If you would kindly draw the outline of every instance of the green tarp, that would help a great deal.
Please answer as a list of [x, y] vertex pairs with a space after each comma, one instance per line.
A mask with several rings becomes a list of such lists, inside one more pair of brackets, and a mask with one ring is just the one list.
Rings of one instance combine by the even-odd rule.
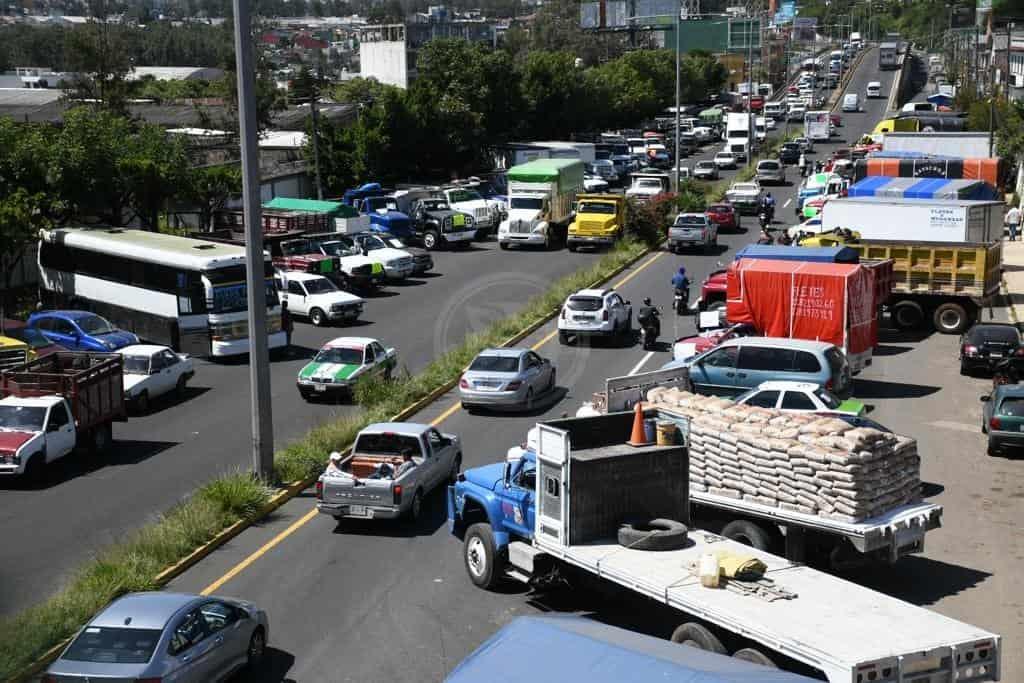
[[722, 120], [722, 113], [721, 109], [715, 108], [709, 108], [700, 112], [699, 117], [702, 123], [713, 124], [719, 124]]
[[509, 182], [548, 183], [558, 181], [558, 190], [563, 191], [575, 187], [582, 187], [584, 168], [582, 161], [578, 159], [538, 159], [514, 167], [509, 170], [507, 175]]
[[342, 203], [338, 202], [282, 197], [277, 197], [262, 205], [264, 209], [269, 209], [283, 211], [290, 211], [327, 214], [333, 217], [340, 217], [351, 218], [359, 215], [354, 209]]

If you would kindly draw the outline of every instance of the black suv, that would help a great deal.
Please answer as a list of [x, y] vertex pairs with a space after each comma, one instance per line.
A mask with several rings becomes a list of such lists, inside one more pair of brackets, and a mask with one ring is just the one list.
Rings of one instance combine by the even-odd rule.
[[788, 142], [782, 145], [779, 152], [779, 160], [786, 164], [796, 164], [799, 160], [801, 152], [800, 146], [798, 143]]
[[1024, 366], [1024, 359], [1020, 333], [1015, 325], [1006, 323], [979, 323], [974, 325], [961, 337], [960, 354], [960, 372], [966, 375], [977, 370], [993, 371], [998, 363], [1010, 358], [1018, 366]]

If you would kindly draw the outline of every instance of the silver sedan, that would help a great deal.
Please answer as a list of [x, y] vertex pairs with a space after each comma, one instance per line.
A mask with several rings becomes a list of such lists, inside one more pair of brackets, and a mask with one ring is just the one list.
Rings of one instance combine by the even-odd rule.
[[264, 657], [269, 630], [267, 614], [250, 603], [226, 598], [162, 592], [129, 594], [114, 601], [90, 621], [48, 669], [46, 680], [72, 681], [129, 680], [172, 680], [178, 682], [221, 681], [244, 667], [256, 673]]
[[474, 360], [460, 379], [459, 388], [462, 407], [468, 410], [475, 408], [516, 408], [530, 410], [534, 408], [536, 399], [554, 390], [556, 372], [549, 360], [542, 358], [530, 349], [498, 348], [483, 350]]

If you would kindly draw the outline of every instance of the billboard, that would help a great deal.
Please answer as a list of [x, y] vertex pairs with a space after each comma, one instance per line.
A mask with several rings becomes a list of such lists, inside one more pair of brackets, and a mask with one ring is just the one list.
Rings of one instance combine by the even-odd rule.
[[792, 22], [796, 13], [795, 4], [794, 0], [785, 0], [784, 2], [780, 3], [778, 11], [774, 14], [773, 22], [777, 27]]
[[817, 18], [794, 17], [793, 22], [793, 32], [792, 36], [793, 40], [800, 41], [814, 42], [816, 38], [817, 28]]

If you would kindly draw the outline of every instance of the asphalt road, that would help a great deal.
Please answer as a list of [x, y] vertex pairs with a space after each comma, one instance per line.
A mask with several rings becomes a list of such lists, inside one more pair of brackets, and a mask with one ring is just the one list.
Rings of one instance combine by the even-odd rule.
[[[115, 447], [105, 457], [94, 459], [78, 456], [53, 464], [42, 487], [23, 491], [7, 482], [0, 492], [0, 525], [5, 541], [0, 548], [0, 616], [10, 614], [49, 595], [86, 559], [181, 500], [187, 494], [219, 473], [251, 467], [248, 369], [245, 364], [199, 362], [185, 401], [154, 404], [152, 413], [115, 426]], [[464, 252], [435, 252], [436, 274], [394, 285], [369, 300], [362, 320], [350, 327], [319, 328], [297, 321], [292, 356], [270, 365], [275, 444], [279, 448], [321, 423], [356, 409], [350, 405], [311, 404], [301, 401], [293, 383], [299, 369], [323, 343], [336, 336], [354, 335], [374, 337], [399, 351], [399, 364], [414, 372], [470, 333], [518, 310], [530, 297], [545, 291], [551, 282], [599, 258], [591, 252], [499, 250], [493, 241]], [[686, 165], [712, 158], [721, 145], [716, 142], [681, 162]], [[722, 178], [729, 179], [738, 171], [723, 171]], [[792, 216], [779, 209], [779, 218]], [[747, 227], [757, 223], [747, 216]]]
[[[537, 593], [516, 585], [491, 594], [474, 588], [465, 575], [459, 542], [447, 533], [443, 496], [433, 496], [417, 526], [347, 521], [341, 524], [315, 512], [311, 493], [290, 502], [261, 526], [251, 529], [171, 584], [172, 590], [217, 592], [253, 600], [269, 611], [272, 625], [272, 658], [263, 680], [323, 680], [356, 681], [439, 680], [461, 659], [516, 615], [551, 611], [581, 613], [613, 624], [667, 638], [681, 617], [637, 599], [609, 600], [586, 591]], [[985, 456], [977, 398], [986, 381], [960, 379], [955, 360], [956, 339], [942, 336], [910, 338], [886, 330], [874, 364], [858, 378], [855, 394], [873, 407], [872, 418], [919, 439], [927, 497], [945, 505], [945, 527], [929, 535], [927, 552], [890, 568], [874, 568], [851, 577], [907, 600], [1004, 635], [1004, 680], [1024, 680], [1018, 637], [1024, 618], [1021, 607], [1021, 536], [1013, 534], [1024, 496], [1024, 467], [1019, 462]], [[554, 325], [547, 325], [525, 342], [556, 363], [560, 388], [549, 404], [526, 416], [469, 415], [458, 408], [454, 394], [441, 399], [417, 416], [463, 438], [465, 468], [502, 460], [508, 448], [521, 442], [537, 420], [571, 414], [603, 385], [605, 377], [658, 368], [671, 357], [668, 344], [656, 352], [604, 346], [562, 347], [553, 338]], [[681, 261], [697, 281], [755, 237], [752, 233], [722, 236], [726, 251], [717, 256], [653, 254], [612, 283], [633, 302], [650, 295], [667, 311], [670, 300], [669, 279]], [[843, 140], [869, 130], [884, 108], [884, 100], [869, 101], [866, 112], [844, 116]], [[694, 319], [665, 313], [665, 341], [694, 332]], [[882, 80], [884, 92], [893, 74], [878, 75], [867, 57], [850, 85], [861, 93], [869, 80]], [[794, 194], [793, 186], [779, 189], [780, 205]], [[819, 158], [834, 145], [819, 146]]]

